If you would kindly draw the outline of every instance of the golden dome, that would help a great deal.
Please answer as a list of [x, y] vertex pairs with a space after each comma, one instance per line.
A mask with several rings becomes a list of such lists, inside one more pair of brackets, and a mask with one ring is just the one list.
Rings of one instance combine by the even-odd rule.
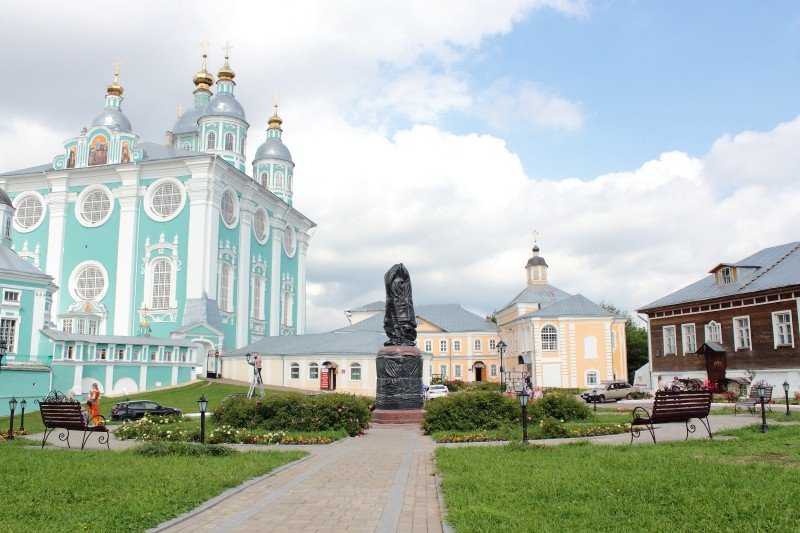
[[218, 78], [221, 80], [225, 80], [232, 81], [236, 74], [232, 70], [229, 65], [229, 54], [231, 47], [233, 46], [226, 42], [226, 46], [222, 48], [224, 54], [224, 63], [218, 72]]
[[279, 105], [275, 104], [274, 111], [273, 115], [268, 119], [268, 124], [270, 128], [280, 128], [282, 123], [282, 119], [278, 115], [278, 106]]
[[121, 65], [121, 61], [117, 58], [113, 64], [114, 68], [114, 79], [112, 84], [108, 85], [107, 90], [108, 95], [122, 96], [124, 91], [123, 87], [119, 85], [119, 66]]

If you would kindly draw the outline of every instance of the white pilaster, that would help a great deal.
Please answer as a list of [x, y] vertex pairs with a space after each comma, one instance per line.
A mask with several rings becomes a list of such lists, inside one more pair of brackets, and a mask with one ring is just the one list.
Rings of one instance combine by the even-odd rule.
[[[139, 391], [143, 391], [147, 390], [147, 364], [143, 363], [140, 368], [139, 385]], [[149, 352], [145, 346], [142, 349], [141, 357], [149, 359]]]
[[44, 326], [45, 307], [46, 297], [46, 291], [40, 290], [34, 291], [34, 302], [32, 316], [32, 328], [29, 354], [33, 363], [41, 356], [46, 355], [40, 352], [40, 345], [41, 335], [39, 332]]
[[[105, 394], [109, 394], [113, 389], [113, 381], [114, 365], [107, 361], [105, 369], [105, 373], [104, 388]], [[112, 353], [107, 353], [107, 358], [110, 359], [114, 357], [113, 351]]]
[[81, 388], [82, 377], [83, 371], [83, 363], [75, 363], [74, 367], [73, 390], [76, 396], [85, 393]]
[[134, 306], [133, 302], [136, 273], [134, 252], [136, 248], [136, 233], [139, 201], [138, 184], [138, 167], [118, 169], [122, 184], [116, 191], [120, 207], [120, 219], [118, 233], [116, 284], [114, 308], [115, 312], [114, 316], [113, 333], [117, 335], [134, 335], [132, 315]]
[[279, 335], [280, 317], [281, 312], [280, 305], [280, 285], [281, 269], [282, 243], [284, 224], [282, 220], [278, 219], [271, 219], [272, 233], [272, 258], [270, 266], [270, 287], [269, 336], [275, 336]]
[[306, 256], [309, 243], [308, 244], [309, 236], [306, 234], [298, 234], [298, 273], [297, 296], [297, 315], [296, 334], [300, 335], [305, 333], [306, 317]]
[[171, 375], [171, 380], [170, 384], [175, 386], [178, 382], [178, 367], [177, 365], [173, 365]]
[[216, 243], [216, 235], [212, 238], [210, 230], [212, 226], [218, 228], [218, 218], [209, 219], [212, 194], [210, 190], [210, 176], [214, 159], [194, 162], [186, 161], [192, 176], [186, 183], [189, 205], [189, 230], [187, 246], [186, 274], [187, 278], [186, 298], [200, 298], [205, 290], [212, 297], [215, 292], [210, 292], [207, 284], [209, 263], [217, 263]]
[[46, 273], [54, 277], [54, 282], [62, 288], [53, 294], [52, 311], [54, 318], [61, 312], [60, 305], [60, 294], [64, 293], [68, 294], [68, 289], [64, 284], [64, 280], [61, 275], [64, 244], [65, 222], [68, 193], [67, 189], [69, 181], [68, 174], [54, 174], [48, 177], [51, 192], [47, 195], [47, 206], [49, 214], [49, 224], [47, 248], [54, 253], [47, 253]]
[[241, 199], [239, 230], [238, 271], [237, 297], [236, 306], [237, 310], [236, 325], [236, 346], [241, 347], [248, 344], [248, 335], [250, 311], [250, 290], [251, 284], [250, 273], [251, 263], [250, 250], [252, 226], [255, 209], [255, 203], [246, 196]]

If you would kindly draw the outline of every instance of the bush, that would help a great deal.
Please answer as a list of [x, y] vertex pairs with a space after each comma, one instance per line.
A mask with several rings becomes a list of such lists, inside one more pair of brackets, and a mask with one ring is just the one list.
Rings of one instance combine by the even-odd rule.
[[467, 431], [496, 429], [515, 422], [515, 418], [519, 415], [520, 409], [518, 404], [515, 400], [508, 398], [497, 392], [485, 391], [465, 391], [458, 394], [432, 399], [425, 404], [426, 413], [420, 426], [427, 435], [434, 431]]
[[547, 439], [552, 438], [564, 438], [572, 436], [564, 423], [557, 419], [552, 417], [546, 416], [540, 422], [538, 430], [535, 431], [537, 438]]
[[471, 384], [472, 390], [481, 391], [490, 391], [501, 392], [501, 386], [499, 382], [474, 382]]
[[214, 411], [213, 418], [217, 425], [245, 429], [254, 429], [258, 428], [273, 431], [317, 431], [342, 430], [351, 436], [361, 434], [369, 425], [373, 400], [369, 398], [337, 393], [310, 396], [299, 393], [268, 394], [259, 398], [230, 397], [219, 404]]
[[168, 441], [184, 442], [199, 441], [200, 437], [199, 421], [187, 420], [182, 422], [180, 417], [155, 417], [145, 416], [138, 420], [124, 423], [113, 431], [118, 439], [124, 440], [129, 439], [149, 441], [161, 440]]
[[583, 403], [577, 400], [574, 396], [552, 393], [530, 403], [531, 415], [534, 418], [542, 418], [549, 417], [566, 422], [577, 420], [586, 420], [592, 416], [592, 411]]
[[449, 392], [456, 392], [463, 389], [467, 387], [467, 384], [463, 381], [459, 379], [454, 380], [450, 380], [442, 382], [447, 387]]
[[634, 391], [634, 392], [630, 393], [631, 399], [637, 400], [640, 399], [650, 399], [654, 397], [651, 393]]
[[221, 457], [232, 455], [238, 453], [237, 451], [228, 447], [211, 444], [207, 445], [183, 442], [152, 441], [136, 447], [132, 450], [138, 455], [157, 457], [166, 456], [190, 456], [194, 457], [205, 456]]

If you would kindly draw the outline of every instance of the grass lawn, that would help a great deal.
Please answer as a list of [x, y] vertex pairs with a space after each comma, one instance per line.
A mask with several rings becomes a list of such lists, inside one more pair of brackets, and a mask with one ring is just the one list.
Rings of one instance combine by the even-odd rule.
[[0, 522], [3, 531], [142, 531], [189, 510], [216, 495], [249, 479], [266, 473], [281, 465], [304, 456], [305, 452], [258, 452], [238, 453], [229, 457], [186, 457], [176, 456], [146, 457], [137, 455], [131, 450], [113, 453], [90, 451], [39, 450], [19, 446], [21, 440], [15, 439], [16, 445], [0, 441], [0, 477], [3, 481], [3, 503], [0, 507]]
[[797, 531], [800, 523], [800, 508], [792, 503], [800, 500], [800, 426], [774, 426], [765, 434], [760, 433], [757, 426], [723, 432], [738, 437], [733, 440], [703, 440], [630, 446], [607, 446], [577, 443], [552, 447], [511, 445], [502, 447], [437, 448], [437, 467], [443, 475], [442, 486], [450, 524], [458, 531], [652, 531], [677, 530]]
[[[185, 413], [193, 413], [198, 412], [197, 400], [204, 394], [209, 402], [208, 410], [212, 411], [227, 395], [237, 393], [246, 393], [249, 387], [245, 386], [215, 383], [202, 380], [180, 387], [111, 398], [101, 397], [100, 402], [102, 415], [110, 419], [109, 411], [115, 403], [123, 401], [127, 398], [131, 400], [148, 399], [163, 405], [180, 409]], [[27, 410], [25, 416], [25, 429], [30, 433], [43, 432], [44, 428], [38, 410], [34, 412]], [[9, 417], [0, 417], [0, 431], [9, 427]], [[15, 431], [19, 426], [19, 407], [15, 415], [14, 425]], [[37, 409], [37, 404], [32, 402], [28, 404], [29, 409]]]

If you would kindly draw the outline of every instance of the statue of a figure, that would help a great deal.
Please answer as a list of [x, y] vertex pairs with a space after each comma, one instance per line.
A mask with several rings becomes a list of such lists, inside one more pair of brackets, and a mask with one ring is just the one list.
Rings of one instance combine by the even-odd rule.
[[386, 292], [386, 299], [384, 323], [384, 329], [389, 340], [384, 343], [385, 346], [414, 346], [416, 338], [416, 324], [410, 276], [405, 266], [401, 263], [393, 266], [384, 276]]

